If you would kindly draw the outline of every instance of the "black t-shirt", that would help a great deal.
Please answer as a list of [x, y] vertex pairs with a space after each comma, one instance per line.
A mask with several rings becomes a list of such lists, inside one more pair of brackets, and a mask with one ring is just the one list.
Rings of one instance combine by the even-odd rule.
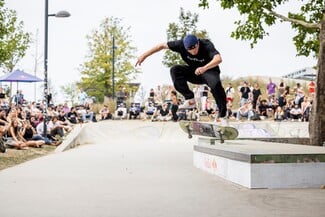
[[69, 121], [72, 123], [76, 124], [77, 122], [78, 114], [76, 112], [72, 112], [70, 111], [67, 115]]
[[253, 93], [252, 91], [253, 95], [253, 100], [256, 101], [261, 94], [262, 96], [261, 90], [259, 89], [253, 89]]
[[[219, 54], [219, 53], [215, 48], [213, 44], [210, 40], [206, 39], [200, 39], [199, 42], [199, 50], [197, 55], [191, 55], [185, 48], [182, 40], [171, 41], [167, 42], [169, 49], [180, 54], [182, 58], [191, 68], [195, 69], [199, 67], [201, 67], [205, 65], [211, 61], [215, 55]], [[216, 66], [214, 69], [220, 72], [219, 66]]]
[[4, 99], [5, 98], [5, 94], [4, 93], [0, 93], [0, 99]]
[[240, 91], [242, 94], [242, 98], [248, 99], [249, 95], [250, 89], [249, 87], [241, 87]]
[[58, 115], [58, 120], [64, 122], [66, 121], [66, 119], [64, 115]]
[[25, 130], [25, 134], [23, 136], [26, 140], [30, 140], [33, 136], [33, 132], [32, 128], [26, 128]]

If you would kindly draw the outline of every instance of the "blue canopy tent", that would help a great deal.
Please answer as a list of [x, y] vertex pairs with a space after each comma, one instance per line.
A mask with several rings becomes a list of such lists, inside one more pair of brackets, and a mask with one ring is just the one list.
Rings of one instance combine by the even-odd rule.
[[21, 82], [29, 83], [34, 82], [38, 82], [43, 81], [43, 80], [33, 75], [27, 73], [21, 70], [16, 70], [12, 72], [4, 75], [0, 77], [0, 82], [16, 82], [17, 84], [17, 92], [18, 90], [18, 83]]

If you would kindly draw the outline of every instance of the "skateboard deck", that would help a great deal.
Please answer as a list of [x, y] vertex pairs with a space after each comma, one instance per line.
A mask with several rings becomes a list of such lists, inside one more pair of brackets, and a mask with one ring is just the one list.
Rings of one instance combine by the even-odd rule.
[[197, 135], [206, 137], [210, 137], [214, 139], [220, 140], [221, 144], [222, 142], [223, 144], [224, 140], [233, 140], [237, 138], [238, 134], [238, 132], [236, 128], [229, 126], [222, 126], [215, 123], [204, 122], [196, 121], [180, 121], [179, 124], [182, 130], [186, 133], [187, 133], [189, 138], [192, 138], [192, 135]]

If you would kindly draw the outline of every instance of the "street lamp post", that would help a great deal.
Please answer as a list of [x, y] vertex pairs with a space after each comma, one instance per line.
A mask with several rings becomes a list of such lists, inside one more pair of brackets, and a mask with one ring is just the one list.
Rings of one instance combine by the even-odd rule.
[[48, 17], [52, 16], [60, 18], [70, 17], [70, 13], [66, 11], [59, 11], [58, 13], [54, 14], [49, 14], [48, 11], [48, 0], [45, 0], [45, 25], [44, 32], [45, 30], [44, 38], [45, 42], [44, 40], [44, 100], [43, 117], [44, 125], [43, 132], [44, 136], [46, 136], [47, 128], [46, 121], [47, 117], [48, 99]]
[[112, 98], [114, 102], [115, 96], [115, 66], [114, 68], [115, 62], [115, 39], [113, 35], [112, 42]]

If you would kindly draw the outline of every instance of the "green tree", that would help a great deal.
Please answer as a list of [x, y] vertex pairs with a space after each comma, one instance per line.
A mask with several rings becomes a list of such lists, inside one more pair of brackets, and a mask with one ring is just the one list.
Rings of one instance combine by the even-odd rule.
[[[198, 30], [197, 28], [198, 18], [198, 14], [194, 14], [189, 11], [185, 12], [183, 8], [180, 8], [179, 21], [179, 23], [171, 23], [168, 25], [167, 34], [167, 39], [168, 41], [173, 40], [177, 40], [184, 37], [185, 35], [190, 34], [194, 34], [198, 36], [200, 38], [208, 38], [208, 35], [206, 30]], [[167, 50], [164, 55], [163, 59], [163, 63], [165, 66], [170, 67], [176, 64], [184, 64], [184, 63], [180, 56], [176, 53], [169, 50]]]
[[11, 72], [20, 59], [25, 56], [27, 50], [29, 46], [31, 40], [30, 33], [23, 32], [23, 22], [17, 20], [16, 12], [4, 7], [4, 0], [0, 0], [0, 66], [2, 71], [7, 72]]
[[[81, 80], [78, 86], [83, 88], [87, 93], [88, 95], [95, 96], [99, 101], [103, 101], [104, 97], [111, 97], [112, 94], [113, 57], [114, 59], [114, 73], [115, 89], [119, 86], [126, 86], [129, 81], [133, 80], [139, 71], [135, 69], [131, 61], [135, 58], [134, 54], [136, 49], [131, 44], [129, 32], [130, 32], [130, 27], [126, 28], [121, 25], [121, 19], [111, 17], [103, 19], [98, 29], [93, 30], [91, 34], [87, 36], [88, 42], [89, 52], [80, 70], [82, 75]], [[114, 37], [115, 45], [113, 49], [113, 39]]]
[[[300, 10], [294, 13], [290, 12], [286, 15], [276, 12], [279, 8], [289, 2], [289, 0], [229, 0], [217, 0], [223, 9], [229, 9], [236, 8], [241, 15], [241, 19], [235, 22], [237, 28], [231, 33], [231, 37], [242, 40], [250, 41], [252, 47], [266, 36], [268, 36], [267, 27], [280, 24], [275, 21], [286, 22], [290, 22], [292, 27], [297, 32], [293, 39], [297, 51], [297, 55], [302, 55], [307, 56], [312, 55], [318, 58], [318, 70], [316, 84], [316, 91], [315, 98], [313, 102], [311, 118], [309, 122], [310, 144], [321, 146], [325, 140], [325, 66], [325, 19], [324, 0], [297, 1], [300, 5]], [[209, 0], [199, 0], [199, 6], [205, 8], [209, 7]]]
[[75, 83], [69, 83], [60, 87], [65, 97], [65, 99], [66, 99], [71, 102], [72, 105], [76, 104], [75, 103], [75, 99], [77, 99], [77, 94], [78, 94], [76, 90], [77, 88], [77, 83], [73, 82]]

